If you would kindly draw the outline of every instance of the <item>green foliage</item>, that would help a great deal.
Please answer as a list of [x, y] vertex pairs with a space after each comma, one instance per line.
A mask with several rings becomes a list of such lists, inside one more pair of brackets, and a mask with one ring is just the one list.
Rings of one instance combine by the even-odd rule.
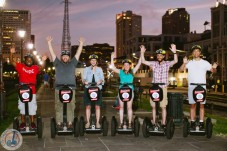
[[19, 115], [18, 104], [18, 96], [16, 92], [15, 92], [10, 95], [11, 96], [6, 97], [7, 107], [7, 116], [4, 120], [0, 120], [0, 135], [13, 121], [14, 117], [18, 116]]

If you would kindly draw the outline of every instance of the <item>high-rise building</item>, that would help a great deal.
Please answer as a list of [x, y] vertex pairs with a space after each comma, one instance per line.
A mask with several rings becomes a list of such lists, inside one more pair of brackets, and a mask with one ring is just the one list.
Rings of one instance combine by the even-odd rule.
[[140, 36], [142, 33], [142, 17], [139, 15], [133, 14], [133, 12], [131, 11], [127, 11], [116, 15], [116, 51], [117, 57], [124, 56], [130, 54], [130, 50], [127, 50], [126, 45], [126, 43], [127, 39], [131, 38], [135, 36]]
[[168, 9], [164, 15], [163, 14], [162, 21], [162, 34], [185, 34], [190, 32], [190, 16], [186, 10], [184, 9], [186, 8], [177, 8], [173, 9]]
[[[16, 60], [20, 60], [21, 54], [21, 47], [23, 50], [23, 54], [27, 53], [26, 52], [26, 45], [25, 45], [31, 38], [31, 15], [30, 11], [26, 10], [3, 10], [3, 12], [1, 16], [4, 19], [1, 19], [2, 23], [2, 27], [3, 35], [2, 33], [3, 48], [2, 46], [3, 58], [4, 58], [3, 62], [8, 61], [10, 51], [9, 51], [11, 46], [14, 45], [16, 46], [16, 52], [14, 56]], [[26, 31], [25, 36], [22, 40], [18, 35], [18, 30], [19, 30], [22, 29]]]

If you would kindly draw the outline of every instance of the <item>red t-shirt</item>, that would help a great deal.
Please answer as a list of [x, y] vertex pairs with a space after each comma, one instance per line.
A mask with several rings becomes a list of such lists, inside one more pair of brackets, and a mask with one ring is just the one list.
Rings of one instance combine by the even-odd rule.
[[33, 84], [35, 85], [31, 85], [31, 87], [34, 95], [35, 93], [36, 95], [36, 87], [35, 89], [36, 81], [36, 77], [40, 70], [39, 71], [39, 66], [35, 65], [30, 66], [32, 67], [27, 67], [26, 65], [21, 63], [17, 63], [16, 65], [16, 69], [18, 73], [19, 77], [19, 83], [26, 83]]

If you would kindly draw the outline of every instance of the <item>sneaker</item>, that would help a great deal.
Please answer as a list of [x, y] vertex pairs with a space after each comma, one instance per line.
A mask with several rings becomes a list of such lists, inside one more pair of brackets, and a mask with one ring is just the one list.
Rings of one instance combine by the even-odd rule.
[[122, 129], [123, 127], [123, 123], [119, 124], [119, 127], [117, 128]]
[[117, 110], [121, 109], [120, 108], [120, 106], [114, 105], [111, 107]]
[[36, 129], [36, 125], [33, 121], [30, 126], [32, 129]]
[[62, 124], [60, 123], [57, 124], [57, 129], [62, 129]]
[[116, 104], [112, 105], [112, 108], [118, 107], [115, 105]]
[[160, 131], [164, 131], [166, 127], [167, 126], [162, 124], [159, 128]]
[[85, 128], [89, 128], [90, 127], [90, 123], [88, 121], [85, 125]]
[[130, 123], [128, 123], [128, 128], [131, 129], [132, 128], [132, 124]]
[[73, 129], [73, 125], [72, 122], [68, 122], [67, 127], [67, 129]]
[[191, 128], [190, 126], [191, 130], [195, 130], [196, 128], [196, 122], [195, 121], [191, 121]]
[[22, 130], [25, 129], [26, 125], [25, 123], [21, 123], [19, 127], [21, 131]]
[[199, 122], [199, 129], [200, 131], [204, 131], [205, 130], [204, 126], [204, 122]]
[[100, 123], [96, 123], [96, 128], [99, 128], [97, 129], [101, 128], [101, 127]]

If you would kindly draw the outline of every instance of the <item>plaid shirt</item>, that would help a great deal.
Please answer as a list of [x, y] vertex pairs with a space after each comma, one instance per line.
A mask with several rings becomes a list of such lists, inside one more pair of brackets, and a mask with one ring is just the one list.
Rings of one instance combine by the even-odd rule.
[[153, 77], [152, 82], [155, 83], [165, 83], [165, 85], [161, 85], [160, 87], [167, 87], [168, 83], [168, 75], [169, 69], [171, 65], [171, 61], [163, 61], [162, 64], [158, 64], [160, 63], [157, 61], [151, 61], [150, 63], [150, 67], [152, 67], [153, 73]]

